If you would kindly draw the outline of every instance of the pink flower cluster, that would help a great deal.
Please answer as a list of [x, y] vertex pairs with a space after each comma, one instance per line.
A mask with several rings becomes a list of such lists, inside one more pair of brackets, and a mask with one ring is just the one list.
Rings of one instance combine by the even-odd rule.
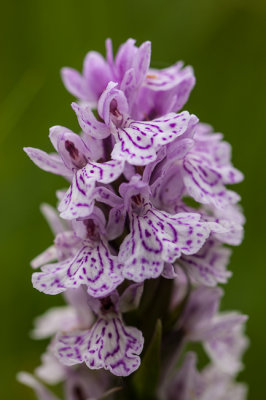
[[[243, 175], [231, 164], [231, 149], [220, 133], [213, 133], [210, 126], [199, 122], [198, 118], [187, 111], [179, 112], [184, 106], [195, 83], [193, 70], [180, 62], [164, 70], [150, 69], [151, 43], [146, 41], [139, 48], [131, 38], [119, 48], [114, 59], [111, 40], [106, 41], [106, 59], [96, 52], [89, 52], [85, 59], [82, 74], [70, 68], [62, 69], [62, 78], [66, 87], [78, 100], [72, 105], [82, 132], [77, 134], [62, 126], [51, 127], [49, 136], [55, 152], [50, 154], [38, 149], [27, 147], [25, 152], [37, 166], [44, 170], [65, 177], [68, 188], [57, 192], [58, 203], [57, 210], [47, 205], [42, 205], [42, 210], [55, 236], [54, 244], [32, 261], [32, 268], [41, 270], [32, 275], [33, 286], [41, 292], [52, 295], [63, 293], [68, 305], [53, 309], [37, 319], [33, 333], [35, 338], [53, 337], [34, 375], [50, 385], [65, 382], [66, 399], [79, 400], [109, 398], [145, 398], [138, 391], [142, 368], [149, 370], [147, 354], [151, 351], [158, 325], [158, 320], [162, 320], [161, 341], [161, 367], [157, 369], [158, 382], [146, 388], [152, 396], [162, 400], [206, 400], [245, 399], [246, 387], [233, 381], [242, 366], [241, 357], [248, 343], [242, 331], [247, 317], [236, 312], [218, 313], [221, 290], [216, 284], [226, 283], [231, 274], [227, 269], [231, 250], [225, 245], [238, 245], [242, 241], [244, 218], [238, 203], [241, 197], [226, 186], [242, 181]], [[196, 371], [196, 354], [188, 353], [178, 371], [175, 366], [182, 361], [181, 354], [189, 342], [200, 342], [211, 362], [202, 371]], [[57, 398], [32, 375], [20, 373], [19, 380], [34, 388], [40, 400], [52, 400]], [[121, 388], [121, 377], [126, 377], [138, 370], [132, 379], [126, 378]], [[143, 351], [143, 366], [140, 356]]]

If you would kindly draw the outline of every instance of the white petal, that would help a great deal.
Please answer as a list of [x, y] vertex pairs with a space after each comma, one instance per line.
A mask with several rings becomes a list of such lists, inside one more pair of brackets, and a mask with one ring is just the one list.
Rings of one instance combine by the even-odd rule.
[[49, 264], [43, 267], [41, 273], [34, 273], [32, 279], [34, 287], [40, 291], [49, 294], [57, 294], [62, 292], [69, 288], [76, 288], [82, 285], [86, 285], [88, 293], [94, 297], [104, 297], [111, 293], [123, 280], [123, 278], [120, 270], [121, 266], [117, 261], [117, 257], [112, 255], [106, 243], [102, 242], [95, 242], [83, 241], [82, 246], [74, 257], [56, 264]]
[[181, 213], [173, 215], [159, 211], [152, 207], [150, 203], [146, 203], [140, 216], [132, 212], [131, 221], [131, 232], [124, 240], [120, 247], [119, 259], [125, 266], [123, 273], [126, 278], [139, 282], [149, 278], [156, 278], [162, 273], [164, 266], [164, 262], [172, 263], [183, 254], [195, 254], [202, 247], [209, 235], [210, 231], [206, 223], [200, 221], [200, 215], [195, 213]]
[[114, 131], [115, 137], [117, 142], [112, 153], [112, 158], [114, 159], [127, 161], [131, 164], [136, 165], [146, 165], [152, 162], [156, 159], [156, 154], [159, 148], [173, 141], [187, 130], [190, 120], [197, 118], [185, 111], [184, 113], [178, 114], [170, 113], [158, 119], [150, 121], [138, 121], [128, 120], [123, 128], [116, 128]]
[[138, 355], [141, 353], [144, 341], [142, 334], [137, 328], [124, 326], [122, 320], [116, 315], [108, 315], [105, 317], [99, 318], [91, 330], [83, 333], [63, 336], [57, 338], [57, 355], [60, 361], [68, 365], [72, 365], [84, 361], [90, 369], [96, 369], [103, 368], [118, 376], [128, 376], [138, 368], [140, 364], [140, 359]]

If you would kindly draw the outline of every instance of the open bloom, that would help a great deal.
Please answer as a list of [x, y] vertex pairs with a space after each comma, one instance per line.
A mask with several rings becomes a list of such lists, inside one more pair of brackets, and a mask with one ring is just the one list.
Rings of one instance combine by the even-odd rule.
[[[93, 218], [81, 221], [77, 221], [74, 225], [75, 231], [69, 231], [57, 235], [54, 248], [57, 254], [58, 263], [48, 264], [41, 266], [42, 272], [34, 273], [32, 278], [33, 286], [44, 293], [51, 294], [58, 294], [70, 288], [76, 288], [82, 285], [86, 285], [88, 293], [94, 297], [104, 297], [111, 293], [123, 280], [121, 272], [122, 265], [118, 263], [118, 258], [113, 255], [106, 239], [100, 236], [99, 230]], [[64, 254], [66, 248], [68, 254]], [[70, 247], [71, 253], [68, 251]]]
[[133, 180], [132, 183], [121, 185], [121, 193], [127, 197], [130, 192], [130, 186], [135, 186], [135, 193], [129, 202], [130, 233], [124, 240], [120, 247], [119, 255], [119, 259], [124, 265], [123, 272], [124, 276], [137, 282], [143, 281], [145, 279], [158, 277], [162, 272], [165, 263], [172, 263], [183, 254], [193, 254], [198, 252], [210, 234], [210, 228], [207, 223], [200, 221], [200, 215], [195, 213], [180, 213], [173, 215], [161, 211], [154, 208], [146, 193], [141, 193], [141, 188], [137, 189], [138, 180]]
[[[104, 163], [97, 163], [90, 161], [92, 156], [89, 149], [81, 138], [77, 135], [63, 127], [55, 126], [50, 131], [50, 139], [60, 156], [50, 155], [43, 152], [37, 149], [29, 148], [24, 149], [29, 156], [40, 168], [53, 173], [61, 175], [67, 178], [72, 178], [71, 186], [65, 194], [59, 206], [59, 210], [63, 218], [70, 219], [88, 217], [92, 211], [94, 203], [93, 193], [96, 183], [110, 183], [117, 179], [123, 170], [123, 162], [119, 161], [112, 161]], [[58, 163], [53, 164], [54, 157]]]
[[246, 398], [247, 390], [246, 386], [242, 384], [234, 382], [230, 376], [216, 369], [216, 367], [211, 364], [206, 367], [200, 372], [197, 371], [196, 366], [196, 355], [193, 353], [187, 353], [186, 357], [183, 364], [170, 384], [167, 390], [166, 400], [175, 400], [177, 392], [180, 400], [191, 400], [192, 398], [198, 400], [225, 400], [230, 399], [243, 400]]
[[212, 361], [216, 364], [217, 368], [226, 373], [233, 375], [242, 369], [241, 357], [248, 344], [247, 340], [243, 333], [244, 324], [247, 320], [247, 316], [234, 312], [230, 312], [217, 314], [220, 298], [223, 293], [221, 289], [217, 288], [212, 288], [200, 287], [192, 292], [181, 316], [179, 322], [179, 327], [184, 330], [187, 340], [198, 341], [202, 341], [205, 349]]
[[[130, 287], [119, 300], [117, 293], [101, 301], [94, 301], [93, 306], [94, 310], [98, 315], [96, 322], [89, 330], [72, 332], [68, 334], [59, 334], [56, 339], [56, 355], [61, 362], [66, 365], [71, 365], [85, 362], [88, 367], [92, 369], [96, 369], [103, 368], [110, 371], [115, 375], [122, 376], [127, 376], [137, 369], [140, 364], [140, 359], [138, 355], [142, 352], [144, 340], [141, 332], [136, 327], [129, 327], [124, 324], [120, 311], [124, 310], [124, 312], [128, 310], [128, 292], [133, 293]], [[136, 297], [138, 291], [136, 291], [134, 297]]]

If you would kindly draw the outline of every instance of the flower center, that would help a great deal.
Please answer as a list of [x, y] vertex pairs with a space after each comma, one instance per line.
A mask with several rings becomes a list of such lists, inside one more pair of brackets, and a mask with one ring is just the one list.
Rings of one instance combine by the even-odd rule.
[[123, 121], [123, 116], [120, 112], [118, 108], [117, 100], [113, 99], [110, 104], [110, 108], [111, 118], [112, 122], [114, 123], [116, 127], [120, 127], [122, 125]]
[[73, 165], [78, 169], [80, 169], [86, 166], [87, 162], [87, 160], [83, 153], [81, 154], [72, 141], [66, 140], [65, 143], [65, 148], [69, 154], [70, 158], [71, 157]]
[[99, 240], [99, 233], [97, 229], [93, 220], [91, 219], [86, 219], [88, 220], [84, 220], [83, 222], [86, 228], [87, 233], [87, 237], [92, 240], [96, 240], [95, 241]]
[[114, 305], [109, 295], [108, 297], [104, 298], [101, 299], [101, 311], [104, 315], [105, 314], [111, 311], [114, 311]]
[[83, 390], [80, 386], [76, 385], [75, 385], [72, 390], [73, 392], [74, 397], [72, 397], [76, 400], [86, 400], [87, 398], [87, 397]]

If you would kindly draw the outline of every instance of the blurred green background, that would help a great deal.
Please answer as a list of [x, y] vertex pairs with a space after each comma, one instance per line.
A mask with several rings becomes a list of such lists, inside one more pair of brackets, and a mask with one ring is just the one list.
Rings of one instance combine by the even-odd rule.
[[1, 382], [2, 399], [34, 399], [32, 392], [15, 381], [15, 373], [20, 370], [32, 371], [38, 364], [40, 355], [47, 343], [32, 341], [29, 336], [33, 318], [51, 306], [60, 303], [60, 296], [46, 296], [32, 289], [29, 261], [52, 242], [52, 236], [39, 211], [40, 202], [55, 204], [55, 190], [64, 186], [63, 180], [40, 170], [29, 161], [22, 150], [23, 145], [49, 150], [48, 127], [59, 123], [77, 131], [78, 126], [70, 106], [73, 99], [65, 90], [60, 80], [59, 71], [62, 66], [70, 66], [81, 69], [83, 59], [87, 51], [93, 49], [104, 53], [104, 41], [107, 36], [113, 39], [115, 49], [129, 37], [137, 38], [138, 44], [148, 39], [153, 43], [152, 65], [159, 68], [168, 66], [180, 59], [194, 66], [197, 84], [186, 107], [203, 121], [211, 123], [217, 131], [224, 132], [226, 139], [233, 145], [233, 163], [245, 173], [246, 180], [235, 189], [242, 195], [247, 220], [245, 240], [241, 248], [235, 248], [230, 267], [235, 274], [226, 287], [223, 308], [240, 310], [250, 315], [247, 331], [252, 344], [245, 357], [246, 369], [239, 377], [250, 385], [249, 400], [262, 400], [266, 398], [266, 354], [265, 285], [266, 273], [264, 260], [265, 224], [262, 213], [265, 207], [265, 185], [263, 181], [266, 137], [266, 2], [238, 0], [137, 0], [133, 1], [47, 0], [12, 0], [1, 3], [0, 26], [1, 59], [0, 68], [0, 105], [1, 199], [1, 291]]

